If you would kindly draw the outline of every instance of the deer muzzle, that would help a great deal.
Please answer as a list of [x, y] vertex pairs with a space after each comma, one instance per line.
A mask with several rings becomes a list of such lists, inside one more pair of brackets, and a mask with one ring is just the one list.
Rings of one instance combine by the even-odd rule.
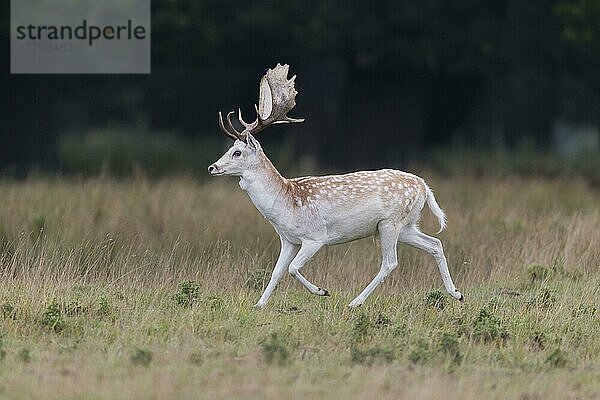
[[208, 167], [208, 171], [212, 176], [216, 176], [221, 175], [225, 173], [225, 171], [220, 169], [216, 164], [213, 164]]

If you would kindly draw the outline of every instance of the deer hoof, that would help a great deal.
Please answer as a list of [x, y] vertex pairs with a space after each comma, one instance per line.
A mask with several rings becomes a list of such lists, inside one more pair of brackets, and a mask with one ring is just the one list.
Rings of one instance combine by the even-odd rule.
[[351, 308], [356, 308], [363, 305], [359, 302], [355, 300], [353, 300], [348, 306]]
[[330, 297], [330, 293], [325, 289], [319, 288], [319, 291], [322, 293], [319, 295], [324, 296]]

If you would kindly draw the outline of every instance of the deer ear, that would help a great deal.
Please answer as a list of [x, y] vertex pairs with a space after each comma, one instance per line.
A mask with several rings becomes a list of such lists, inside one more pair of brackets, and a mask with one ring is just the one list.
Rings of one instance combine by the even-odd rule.
[[257, 151], [262, 150], [260, 143], [249, 133], [247, 135], [247, 144], [252, 148]]

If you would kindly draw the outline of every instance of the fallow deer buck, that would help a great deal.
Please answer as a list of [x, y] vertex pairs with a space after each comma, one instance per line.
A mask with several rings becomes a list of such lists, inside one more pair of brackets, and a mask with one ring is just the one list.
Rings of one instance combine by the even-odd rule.
[[389, 169], [356, 172], [340, 175], [306, 177], [287, 179], [280, 174], [267, 157], [254, 135], [270, 125], [305, 121], [291, 118], [286, 115], [295, 105], [296, 92], [294, 85], [295, 76], [288, 80], [288, 65], [278, 65], [273, 69], [269, 69], [260, 82], [256, 121], [249, 123], [245, 122], [239, 109], [237, 118], [244, 130], [238, 131], [230, 119], [234, 111], [228, 113], [224, 122], [222, 114], [218, 113], [219, 126], [223, 133], [235, 141], [229, 150], [207, 169], [212, 176], [225, 175], [240, 176], [239, 186], [247, 193], [258, 210], [270, 221], [281, 240], [281, 251], [266, 289], [255, 306], [262, 309], [286, 270], [315, 295], [328, 296], [328, 291], [313, 284], [300, 273], [300, 269], [324, 246], [348, 242], [378, 234], [380, 239], [382, 258], [380, 270], [371, 282], [348, 306], [353, 307], [360, 306], [397, 265], [397, 241], [403, 242], [430, 253], [436, 260], [446, 289], [452, 297], [462, 301], [464, 296], [454, 287], [440, 240], [418, 231], [418, 221], [425, 202], [439, 221], [441, 233], [445, 226], [445, 215], [438, 205], [432, 192], [422, 178], [405, 172]]

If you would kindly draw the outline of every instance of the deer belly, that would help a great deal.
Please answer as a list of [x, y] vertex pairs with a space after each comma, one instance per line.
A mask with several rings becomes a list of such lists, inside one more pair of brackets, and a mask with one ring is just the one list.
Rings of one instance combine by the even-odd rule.
[[374, 235], [377, 229], [377, 225], [380, 220], [379, 216], [375, 216], [362, 214], [363, 215], [357, 215], [347, 216], [347, 218], [337, 218], [329, 219], [326, 224], [327, 232], [327, 244], [337, 244], [367, 237]]

